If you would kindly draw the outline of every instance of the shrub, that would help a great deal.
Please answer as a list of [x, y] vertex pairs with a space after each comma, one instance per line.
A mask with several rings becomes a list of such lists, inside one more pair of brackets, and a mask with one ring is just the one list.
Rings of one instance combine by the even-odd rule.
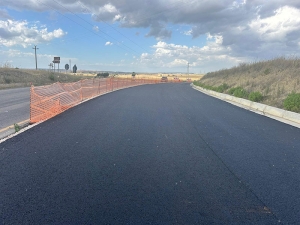
[[264, 70], [264, 74], [266, 75], [270, 74], [271, 71], [270, 68], [268, 68]]
[[55, 78], [54, 74], [50, 74], [49, 77], [50, 80], [53, 81], [55, 80]]
[[21, 131], [20, 130], [21, 128], [20, 127], [16, 122], [14, 125], [15, 132]]
[[223, 84], [217, 87], [216, 90], [218, 92], [222, 93], [226, 91], [229, 87], [226, 83], [223, 83]]
[[11, 83], [11, 79], [6, 77], [5, 76], [4, 80], [6, 84], [10, 84]]
[[228, 94], [233, 95], [235, 91], [236, 90], [240, 87], [232, 87], [234, 88], [230, 88], [228, 92]]
[[247, 98], [248, 96], [248, 94], [243, 88], [239, 87], [238, 87], [234, 90], [233, 95], [236, 97], [243, 98]]
[[250, 101], [259, 102], [263, 100], [263, 95], [259, 92], [251, 92], [249, 95], [249, 99]]
[[106, 73], [99, 73], [98, 72], [97, 77], [104, 77], [104, 78], [109, 76], [109, 73], [105, 72]]
[[296, 112], [300, 112], [300, 93], [296, 93], [294, 92], [290, 94], [289, 94], [286, 99], [285, 99], [283, 104], [285, 109], [291, 111]]
[[225, 83], [217, 87], [215, 87], [198, 82], [200, 81], [196, 81], [192, 83], [194, 83], [194, 85], [199, 86], [206, 89], [211, 90], [222, 93], [228, 89], [230, 87]]

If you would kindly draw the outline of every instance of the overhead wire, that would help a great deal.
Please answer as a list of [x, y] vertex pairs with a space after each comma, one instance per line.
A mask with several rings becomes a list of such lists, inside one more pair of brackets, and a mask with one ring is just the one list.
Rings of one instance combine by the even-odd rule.
[[[37, 1], [46, 6], [50, 7], [56, 12], [70, 20], [78, 25], [92, 33], [97, 36], [107, 41], [112, 41], [108, 39], [107, 38], [102, 36], [90, 29], [86, 27], [74, 20], [62, 13], [57, 10], [53, 7], [45, 3], [38, 0]], [[120, 46], [122, 46], [122, 45], [128, 48], [130, 50], [135, 53], [140, 54], [131, 48], [122, 43], [120, 43], [121, 45], [115, 45], [120, 48], [121, 48], [126, 51], [128, 51], [128, 50]], [[116, 40], [119, 44], [118, 40], [117, 40], [111, 36], [102, 31], [101, 32], [110, 37], [114, 40]]]
[[[182, 2], [180, 1], [170, 4], [176, 6], [165, 10], [160, 11], [154, 14], [150, 17], [147, 17], [138, 21], [144, 21], [162, 13], [169, 11], [173, 11], [179, 9], [180, 5], [176, 5], [178, 6], [174, 5]], [[100, 19], [99, 20], [104, 23], [108, 26], [110, 27], [124, 37], [140, 48], [146, 51], [148, 51], [143, 47], [141, 46], [131, 39], [118, 30], [108, 23]], [[65, 7], [57, 1], [55, 0], [51, 0], [53, 1], [59, 5], [66, 10], [74, 15], [87, 23], [92, 26], [94, 26], [95, 25], [91, 23], [78, 15], [67, 8]], [[91, 13], [90, 9], [88, 9], [85, 5], [81, 5], [81, 7], [82, 7], [90, 13]], [[102, 33], [106, 34], [107, 35], [113, 39], [116, 40], [111, 36], [102, 31]], [[124, 44], [123, 45], [125, 46], [129, 48], [129, 47]]]
[[[38, 0], [36, 0], [46, 6], [51, 8], [56, 12], [70, 20], [74, 23], [82, 27], [100, 38], [107, 41], [112, 41], [108, 39], [107, 38], [100, 35], [91, 29], [86, 27], [74, 20], [62, 13], [58, 10], [51, 6], [45, 3]], [[166, 12], [170, 12], [179, 9], [180, 5], [176, 5], [182, 1], [177, 1], [179, 2], [173, 2], [171, 5], [175, 6], [155, 13], [153, 14], [149, 17], [145, 17], [144, 19], [140, 19], [139, 21], [143, 21], [151, 18], [155, 16]], [[138, 52], [124, 44], [125, 43], [121, 43], [116, 39], [110, 35], [101, 30], [100, 31], [100, 32], [114, 40], [119, 44], [122, 44], [120, 45], [115, 45], [118, 47], [126, 51], [128, 51], [121, 46], [123, 46], [127, 48], [131, 51], [135, 53], [139, 54]], [[100, 21], [104, 23], [113, 29], [121, 35], [136, 45], [140, 48], [146, 51], [148, 51], [147, 50], [135, 42], [118, 30], [108, 23], [102, 20]], [[94, 24], [93, 24], [81, 17], [64, 6], [55, 0], [52, 0], [56, 3], [69, 12], [87, 23], [92, 26], [94, 26]], [[80, 5], [84, 8], [84, 9], [91, 13], [91, 11], [85, 6]], [[73, 41], [78, 39], [79, 37], [76, 37], [76, 38], [68, 40], [69, 41]], [[82, 36], [87, 36], [85, 35], [80, 35], [80, 37]], [[195, 1], [191, 2], [192, 3]]]

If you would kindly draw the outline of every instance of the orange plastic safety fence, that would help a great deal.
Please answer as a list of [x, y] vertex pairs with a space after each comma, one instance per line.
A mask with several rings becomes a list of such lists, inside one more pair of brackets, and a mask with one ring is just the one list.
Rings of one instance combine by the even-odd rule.
[[51, 85], [34, 87], [34, 86], [31, 87], [30, 104], [30, 122], [33, 123], [39, 122], [50, 118], [76, 105], [82, 101], [98, 96], [105, 93], [124, 88], [129, 87], [145, 84], [158, 83], [158, 80], [134, 79], [126, 79], [106, 78], [104, 79], [97, 78], [93, 79], [87, 79], [72, 83], [55, 83]]

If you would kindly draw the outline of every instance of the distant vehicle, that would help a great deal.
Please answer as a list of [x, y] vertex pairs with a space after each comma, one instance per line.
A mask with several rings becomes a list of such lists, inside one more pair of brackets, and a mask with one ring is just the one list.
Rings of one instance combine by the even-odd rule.
[[168, 78], [166, 77], [162, 77], [161, 80], [161, 82], [168, 82]]
[[186, 82], [187, 81], [188, 82], [192, 82], [191, 78], [187, 78]]
[[174, 82], [180, 82], [180, 79], [177, 77], [175, 77], [174, 80]]

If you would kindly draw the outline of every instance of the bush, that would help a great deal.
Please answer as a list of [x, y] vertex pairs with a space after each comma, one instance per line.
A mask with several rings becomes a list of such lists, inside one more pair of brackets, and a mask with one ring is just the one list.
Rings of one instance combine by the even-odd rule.
[[99, 73], [98, 72], [97, 77], [104, 77], [104, 78], [109, 76], [109, 73], [105, 72], [107, 73]]
[[5, 76], [4, 80], [6, 84], [10, 84], [11, 83], [11, 79], [6, 77]]
[[249, 99], [250, 101], [259, 102], [263, 100], [263, 95], [259, 92], [251, 92], [249, 95]]
[[248, 94], [243, 88], [239, 87], [238, 87], [234, 90], [233, 95], [236, 97], [243, 98], [247, 98], [248, 96]]
[[218, 92], [222, 93], [226, 91], [229, 87], [226, 83], [223, 84], [217, 87], [215, 87], [201, 83], [198, 81], [194, 81], [193, 83], [194, 85], [202, 87], [202, 88]]
[[54, 74], [50, 74], [49, 77], [50, 80], [53, 81], [55, 80], [55, 78]]
[[21, 131], [20, 130], [21, 128], [20, 127], [16, 122], [14, 125], [15, 132]]
[[232, 87], [234, 88], [230, 88], [228, 91], [228, 94], [233, 95], [233, 94], [237, 88], [238, 87]]
[[264, 74], [267, 75], [271, 73], [269, 72], [271, 72], [269, 68], [268, 68], [264, 70]]
[[300, 93], [296, 93], [294, 92], [290, 94], [289, 94], [286, 99], [285, 99], [283, 104], [285, 109], [291, 111], [296, 112], [300, 112]]
[[229, 87], [226, 83], [223, 83], [223, 84], [217, 87], [216, 90], [218, 92], [222, 93], [226, 91]]

